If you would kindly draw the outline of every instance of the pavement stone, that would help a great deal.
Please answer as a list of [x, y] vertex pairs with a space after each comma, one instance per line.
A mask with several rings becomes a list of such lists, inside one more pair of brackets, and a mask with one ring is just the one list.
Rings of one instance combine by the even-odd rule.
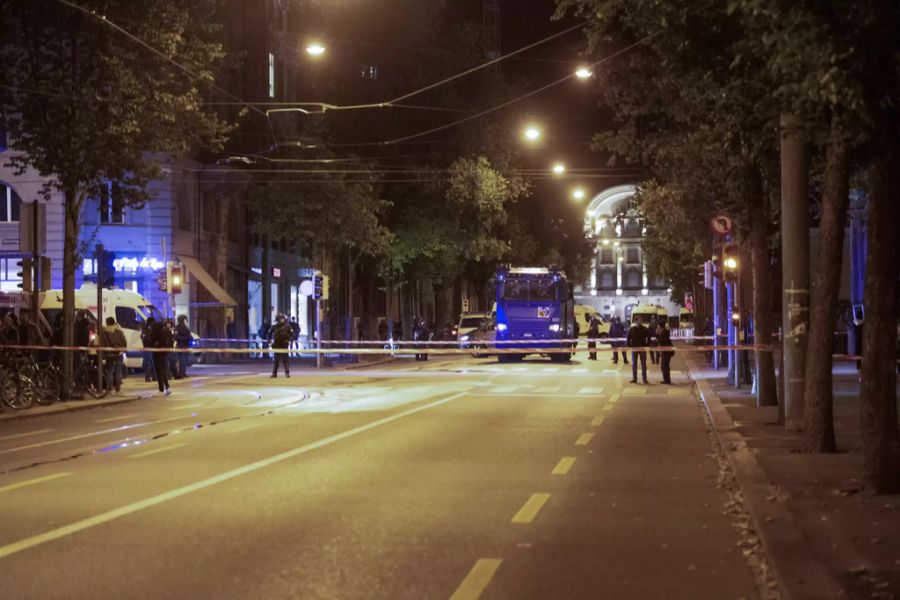
[[802, 452], [800, 434], [788, 432], [779, 424], [777, 407], [756, 407], [748, 386], [736, 390], [725, 382], [725, 370], [715, 371], [695, 356], [686, 361], [744, 493], [744, 498], [758, 534], [775, 569], [783, 597], [794, 599], [809, 598], [859, 598], [900, 599], [900, 496], [873, 496], [863, 492], [860, 477], [862, 470], [858, 408], [858, 382], [855, 368], [838, 365], [835, 369], [834, 421], [839, 452], [832, 454], [811, 454]]

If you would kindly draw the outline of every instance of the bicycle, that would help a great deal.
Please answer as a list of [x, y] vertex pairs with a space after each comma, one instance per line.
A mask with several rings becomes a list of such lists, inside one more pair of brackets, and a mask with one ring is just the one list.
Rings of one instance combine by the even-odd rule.
[[0, 402], [15, 410], [22, 410], [30, 408], [34, 404], [35, 388], [34, 382], [25, 375], [20, 368], [21, 357], [13, 356], [0, 365]]

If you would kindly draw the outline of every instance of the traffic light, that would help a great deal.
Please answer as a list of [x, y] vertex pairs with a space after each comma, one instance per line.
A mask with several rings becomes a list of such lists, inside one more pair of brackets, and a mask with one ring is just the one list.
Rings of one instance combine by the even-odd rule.
[[180, 294], [182, 290], [183, 278], [183, 267], [179, 265], [172, 265], [170, 272], [170, 276], [167, 284], [168, 292], [171, 294]]
[[738, 280], [739, 264], [739, 249], [737, 245], [729, 243], [724, 245], [722, 249], [722, 263], [725, 281], [732, 282]]
[[323, 299], [324, 278], [320, 271], [316, 271], [312, 277], [313, 287], [313, 291], [312, 298], [315, 300], [319, 300]]
[[17, 277], [21, 279], [21, 283], [17, 284], [23, 291], [28, 292], [33, 291], [33, 266], [31, 258], [22, 258], [16, 262], [16, 266], [19, 270], [17, 273]]
[[115, 256], [114, 252], [103, 251], [102, 261], [103, 265], [101, 272], [101, 279], [99, 282], [99, 286], [103, 288], [111, 289], [115, 287], [115, 268], [114, 264]]
[[322, 275], [321, 277], [322, 281], [321, 290], [322, 293], [321, 298], [323, 300], [329, 300], [329, 285], [330, 281], [328, 275]]
[[705, 261], [703, 265], [703, 284], [705, 289], [712, 289], [714, 284], [713, 279], [713, 265], [712, 261]]

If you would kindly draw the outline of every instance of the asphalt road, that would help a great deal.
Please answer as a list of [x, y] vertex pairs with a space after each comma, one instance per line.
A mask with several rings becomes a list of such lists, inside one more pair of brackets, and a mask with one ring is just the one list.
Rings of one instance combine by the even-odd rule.
[[[417, 363], [409, 360], [366, 370], [327, 373], [296, 372], [290, 380], [270, 378], [254, 367], [197, 368], [188, 382], [177, 382], [170, 397], [156, 396], [116, 406], [0, 424], [0, 597], [5, 598], [453, 598], [754, 598], [758, 594], [733, 527], [722, 509], [727, 497], [716, 486], [718, 473], [701, 413], [685, 377], [677, 372], [674, 385], [632, 385], [629, 372], [602, 359], [559, 365], [538, 359], [503, 366], [490, 359], [455, 358]], [[152, 386], [131, 378], [125, 388], [150, 391]]]

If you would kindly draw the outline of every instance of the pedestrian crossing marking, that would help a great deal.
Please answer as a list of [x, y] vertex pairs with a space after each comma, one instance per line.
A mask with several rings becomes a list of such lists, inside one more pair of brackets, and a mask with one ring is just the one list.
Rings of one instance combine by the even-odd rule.
[[72, 473], [65, 472], [61, 472], [16, 483], [0, 487], [0, 493], [11, 491], [22, 488], [53, 480], [70, 475]]
[[536, 393], [547, 394], [551, 394], [559, 392], [562, 388], [559, 386], [545, 386], [543, 387], [537, 387], [535, 390]]
[[575, 443], [576, 446], [584, 446], [588, 445], [594, 436], [594, 433], [583, 433], [578, 438]]
[[520, 524], [524, 524], [532, 522], [540, 510], [550, 497], [550, 493], [534, 493], [525, 503], [519, 511], [515, 514], [511, 520], [512, 523]]
[[591, 426], [598, 426], [602, 425], [606, 417], [602, 416], [597, 416], [593, 418], [591, 422]]
[[577, 457], [568, 456], [561, 458], [550, 474], [554, 475], [563, 475], [567, 474], [573, 465]]
[[558, 372], [559, 368], [560, 367], [547, 367], [540, 369], [540, 372], [547, 373], [554, 373]]
[[575, 368], [577, 369], [573, 369], [572, 372], [577, 373], [587, 373], [588, 371], [588, 369], [584, 368]]
[[599, 395], [603, 393], [604, 387], [584, 387], [578, 390], [578, 394], [593, 395]]
[[516, 390], [523, 386], [515, 385], [494, 385], [489, 388], [489, 393], [502, 394], [512, 393]]
[[502, 563], [502, 559], [496, 558], [483, 558], [478, 560], [453, 594], [451, 595], [450, 600], [477, 600], [486, 587], [488, 586], [497, 570]]
[[624, 389], [622, 393], [625, 395], [645, 395], [647, 391], [648, 387], [630, 387]]

